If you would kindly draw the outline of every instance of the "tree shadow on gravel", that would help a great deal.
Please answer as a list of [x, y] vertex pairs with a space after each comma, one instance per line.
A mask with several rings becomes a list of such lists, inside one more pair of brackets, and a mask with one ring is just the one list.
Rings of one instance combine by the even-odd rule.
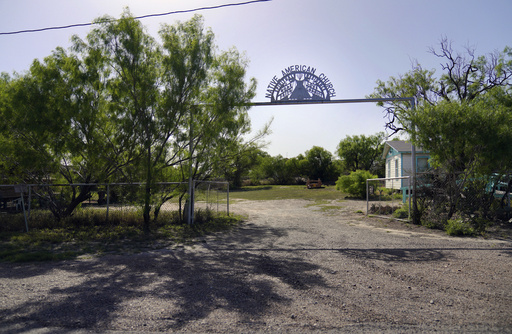
[[[320, 267], [299, 257], [284, 257], [240, 250], [225, 252], [210, 250], [203, 244], [191, 250], [183, 248], [158, 250], [132, 255], [110, 255], [88, 260], [63, 262], [54, 264], [43, 264], [43, 270], [37, 270], [38, 264], [26, 264], [12, 267], [20, 268], [10, 274], [3, 272], [2, 277], [19, 278], [28, 277], [23, 286], [16, 286], [20, 289], [38, 290], [35, 283], [30, 283], [31, 276], [43, 276], [37, 281], [43, 283], [52, 280], [51, 287], [39, 294], [29, 291], [35, 298], [19, 303], [14, 307], [0, 309], [0, 330], [13, 333], [24, 332], [31, 328], [45, 327], [154, 331], [180, 330], [192, 323], [196, 324], [214, 312], [225, 312], [238, 321], [250, 323], [255, 322], [277, 305], [287, 305], [292, 301], [283, 293], [283, 289], [303, 290], [310, 287], [325, 286], [326, 282], [316, 273]], [[282, 235], [282, 231], [256, 230], [251, 231], [252, 241], [271, 235]], [[2, 298], [17, 298], [4, 291]], [[27, 324], [17, 331], [15, 324]], [[22, 266], [29, 272], [22, 275]], [[248, 241], [246, 234], [242, 239]]]
[[[24, 300], [11, 307], [6, 307], [7, 303], [0, 303], [0, 332], [21, 333], [38, 327], [79, 328], [94, 330], [146, 331], [201, 330], [202, 320], [235, 321], [249, 324], [260, 322], [262, 318], [281, 307], [292, 303], [288, 293], [290, 289], [300, 292], [317, 288], [330, 288], [327, 280], [317, 273], [325, 269], [321, 263], [314, 263], [304, 256], [300, 251], [336, 252], [343, 256], [365, 260], [375, 260], [400, 262], [441, 261], [458, 248], [399, 248], [367, 249], [275, 247], [273, 242], [282, 237], [288, 237], [288, 230], [250, 224], [227, 233], [208, 237], [191, 248], [162, 249], [131, 255], [110, 255], [87, 260], [24, 264], [0, 264], [0, 278], [20, 281], [15, 287], [20, 298], [0, 284], [0, 298], [18, 300], [27, 292], [32, 298]], [[510, 252], [510, 248], [504, 249], [481, 248], [472, 250]]]
[[445, 258], [443, 251], [434, 249], [422, 248], [423, 249], [409, 248], [390, 248], [386, 249], [342, 249], [338, 251], [345, 255], [353, 258], [369, 260], [377, 260], [389, 262], [421, 262], [440, 261]]
[[0, 279], [4, 278], [11, 279], [20, 279], [29, 277], [45, 275], [56, 267], [61, 266], [63, 262], [49, 262], [17, 263], [0, 262]]
[[389, 262], [427, 262], [442, 261], [450, 257], [446, 254], [449, 252], [458, 251], [470, 251], [493, 252], [498, 252], [498, 254], [511, 254], [512, 248], [455, 248], [392, 248], [360, 249], [343, 249], [337, 250], [341, 253], [354, 258], [369, 260], [377, 260]]

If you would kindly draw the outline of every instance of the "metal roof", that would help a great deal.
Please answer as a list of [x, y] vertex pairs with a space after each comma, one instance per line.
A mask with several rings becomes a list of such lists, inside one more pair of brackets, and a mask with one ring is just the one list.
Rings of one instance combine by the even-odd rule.
[[[384, 147], [383, 158], [386, 158], [389, 148], [392, 148], [398, 152], [403, 153], [410, 153], [411, 151], [411, 143], [406, 141], [395, 140], [393, 141], [386, 141]], [[421, 147], [416, 147], [416, 153], [428, 153], [428, 151], [424, 151]]]

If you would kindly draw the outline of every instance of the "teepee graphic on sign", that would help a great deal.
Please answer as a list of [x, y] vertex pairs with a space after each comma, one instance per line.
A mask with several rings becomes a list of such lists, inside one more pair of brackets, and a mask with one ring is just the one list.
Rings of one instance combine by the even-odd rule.
[[295, 83], [296, 85], [290, 97], [288, 98], [291, 100], [307, 100], [311, 99], [311, 96], [307, 90], [304, 85], [304, 75], [300, 73], [295, 75]]

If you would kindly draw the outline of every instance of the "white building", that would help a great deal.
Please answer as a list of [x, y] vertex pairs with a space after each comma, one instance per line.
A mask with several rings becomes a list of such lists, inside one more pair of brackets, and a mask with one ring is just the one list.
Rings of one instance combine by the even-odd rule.
[[[385, 171], [385, 177], [387, 178], [411, 176], [412, 166], [412, 147], [411, 143], [403, 141], [386, 141], [384, 147], [383, 155], [381, 156], [386, 160]], [[427, 171], [429, 167], [429, 162], [430, 155], [428, 151], [424, 151], [420, 148], [416, 147], [416, 172], [419, 173]], [[401, 190], [408, 187], [408, 179], [402, 180], [386, 180], [386, 188]]]

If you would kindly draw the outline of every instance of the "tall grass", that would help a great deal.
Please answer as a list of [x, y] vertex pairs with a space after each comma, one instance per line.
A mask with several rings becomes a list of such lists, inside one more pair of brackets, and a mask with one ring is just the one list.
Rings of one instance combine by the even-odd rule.
[[110, 252], [135, 252], [150, 248], [157, 248], [179, 243], [188, 243], [201, 236], [231, 228], [241, 221], [241, 217], [230, 217], [219, 215], [209, 210], [200, 210], [195, 213], [195, 224], [190, 226], [180, 222], [178, 213], [169, 211], [161, 212], [157, 220], [152, 223], [150, 233], [143, 233], [142, 222], [142, 215], [137, 210], [125, 211], [110, 211], [107, 221], [105, 210], [94, 210], [78, 210], [73, 216], [57, 221], [53, 217], [50, 212], [40, 211], [34, 211], [31, 215], [31, 225], [28, 233], [24, 231], [24, 220], [23, 215], [2, 215], [0, 222], [0, 261], [11, 261], [15, 262], [69, 259], [85, 254], [102, 254]]

